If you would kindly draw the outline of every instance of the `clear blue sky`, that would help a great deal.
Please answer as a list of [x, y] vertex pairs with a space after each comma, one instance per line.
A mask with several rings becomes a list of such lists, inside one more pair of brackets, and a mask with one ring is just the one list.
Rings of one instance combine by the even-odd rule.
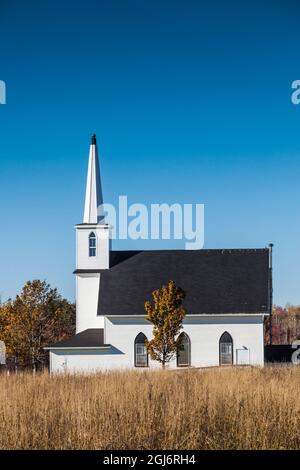
[[[0, 0], [0, 79], [7, 83], [7, 104], [0, 106], [0, 196], [1, 218], [0, 243], [0, 291], [3, 299], [16, 294], [27, 279], [46, 279], [69, 299], [74, 300], [75, 224], [82, 221], [89, 140], [91, 133], [96, 132], [99, 144], [104, 195], [106, 202], [116, 202], [119, 194], [127, 194], [130, 202], [152, 203], [173, 202], [205, 204], [205, 248], [265, 247], [269, 242], [274, 242], [274, 298], [277, 303], [300, 303], [300, 184], [300, 107], [291, 103], [291, 82], [300, 78], [299, 46], [300, 42], [300, 6], [298, 1], [274, 1], [126, 0], [45, 1]], [[135, 248], [165, 248], [165, 243], [143, 241], [134, 243]], [[120, 241], [113, 244], [116, 249], [133, 248], [132, 242]], [[183, 248], [178, 240], [169, 246]]]

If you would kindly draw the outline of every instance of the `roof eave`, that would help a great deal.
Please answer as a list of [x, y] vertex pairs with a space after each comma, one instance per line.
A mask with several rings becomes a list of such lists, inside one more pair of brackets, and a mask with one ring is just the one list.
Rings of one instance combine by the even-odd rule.
[[[233, 317], [242, 316], [262, 316], [260, 315], [266, 316], [270, 314], [266, 312], [259, 312], [253, 313], [247, 312], [249, 313], [212, 313], [206, 314], [208, 313], [200, 314], [186, 314], [185, 317], [193, 318], [194, 317], [211, 317], [230, 316], [235, 316]], [[102, 316], [109, 318], [122, 318], [126, 317], [133, 318], [145, 318], [145, 315], [135, 314], [127, 315], [129, 314], [121, 314], [117, 315], [113, 314], [103, 314]]]
[[55, 346], [51, 346], [45, 347], [42, 349], [47, 350], [95, 350], [110, 349], [111, 345], [106, 345], [104, 346], [91, 346], [87, 347], [83, 346], [79, 347], [69, 346], [70, 347], [65, 346], [63, 347]]

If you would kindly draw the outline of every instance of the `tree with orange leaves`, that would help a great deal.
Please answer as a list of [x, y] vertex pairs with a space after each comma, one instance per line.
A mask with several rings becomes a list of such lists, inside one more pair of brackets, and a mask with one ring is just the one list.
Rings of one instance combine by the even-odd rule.
[[8, 362], [14, 361], [21, 366], [31, 367], [34, 369], [40, 365], [46, 363], [48, 354], [43, 348], [54, 342], [57, 342], [74, 333], [75, 317], [75, 306], [59, 295], [56, 289], [51, 288], [45, 281], [35, 280], [26, 283], [21, 292], [14, 300], [9, 300], [0, 306], [0, 339], [5, 343], [8, 360]]
[[171, 280], [168, 284], [160, 289], [156, 290], [152, 293], [153, 301], [152, 305], [148, 300], [145, 304], [146, 314], [146, 319], [153, 324], [153, 338], [145, 343], [146, 348], [152, 359], [161, 363], [163, 368], [174, 356], [180, 346], [180, 341], [179, 334], [182, 328], [182, 322], [186, 313], [181, 303], [185, 297], [185, 293], [181, 288], [176, 286], [175, 282]]

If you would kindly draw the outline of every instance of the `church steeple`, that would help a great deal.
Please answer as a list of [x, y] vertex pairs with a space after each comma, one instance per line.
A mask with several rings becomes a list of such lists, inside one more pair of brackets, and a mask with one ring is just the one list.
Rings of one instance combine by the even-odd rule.
[[96, 136], [97, 135], [93, 134], [91, 140], [89, 155], [88, 170], [86, 188], [85, 204], [84, 213], [83, 223], [90, 224], [96, 224], [102, 221], [103, 223], [103, 214], [101, 208], [103, 201], [100, 173]]

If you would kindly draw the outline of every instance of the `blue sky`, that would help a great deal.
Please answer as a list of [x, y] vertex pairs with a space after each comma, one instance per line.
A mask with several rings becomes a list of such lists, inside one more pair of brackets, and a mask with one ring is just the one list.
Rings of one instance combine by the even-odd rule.
[[[128, 195], [129, 203], [205, 203], [205, 248], [225, 248], [262, 247], [274, 242], [274, 300], [278, 303], [300, 303], [300, 220], [299, 209], [300, 185], [300, 107], [291, 103], [291, 82], [300, 78], [299, 46], [300, 42], [300, 7], [297, 1], [251, 1], [135, 0], [88, 0], [75, 2], [0, 0], [0, 79], [7, 83], [7, 104], [0, 106], [0, 195], [1, 220], [0, 241], [0, 292], [3, 299], [16, 294], [27, 280], [35, 278], [46, 279], [70, 300], [74, 300], [75, 224], [82, 221], [89, 140], [92, 133], [96, 131], [99, 146], [104, 197], [106, 202], [116, 203], [119, 193]], [[166, 248], [165, 242], [136, 242], [116, 241], [113, 248]], [[183, 248], [183, 242], [173, 241], [169, 248]]]

